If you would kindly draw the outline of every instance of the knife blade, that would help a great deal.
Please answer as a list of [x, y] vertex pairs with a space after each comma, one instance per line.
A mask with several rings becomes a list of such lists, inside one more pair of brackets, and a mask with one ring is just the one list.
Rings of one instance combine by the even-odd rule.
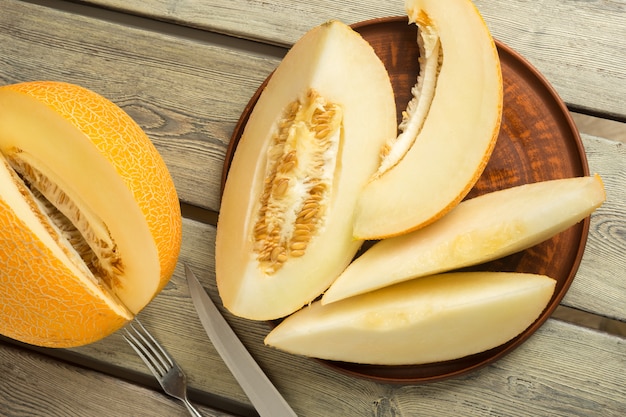
[[226, 321], [193, 273], [189, 266], [185, 264], [185, 272], [191, 296], [198, 315], [203, 326], [213, 345], [261, 417], [298, 417], [293, 410], [265, 374]]

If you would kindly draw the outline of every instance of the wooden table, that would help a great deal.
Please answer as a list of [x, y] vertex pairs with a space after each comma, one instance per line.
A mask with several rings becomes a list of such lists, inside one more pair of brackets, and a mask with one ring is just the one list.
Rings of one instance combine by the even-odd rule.
[[[95, 90], [120, 105], [146, 130], [170, 168], [180, 196], [184, 215], [184, 239], [179, 266], [169, 285], [139, 316], [188, 372], [192, 398], [207, 416], [256, 415], [251, 405], [213, 348], [199, 323], [187, 291], [181, 263], [190, 263], [215, 300], [214, 257], [215, 221], [219, 206], [220, 175], [230, 136], [242, 110], [261, 82], [275, 68], [289, 46], [310, 28], [332, 17], [351, 24], [369, 18], [403, 15], [403, 0], [311, 0], [305, 1], [204, 0], [135, 0], [33, 1], [0, 0], [0, 84], [47, 79], [67, 81]], [[521, 347], [495, 363], [465, 376], [426, 385], [382, 384], [341, 374], [313, 360], [289, 355], [265, 347], [262, 342], [269, 326], [224, 314], [246, 346], [300, 416], [571, 415], [582, 416], [626, 416], [626, 339], [619, 331], [605, 332], [584, 324], [600, 320], [619, 328], [626, 319], [626, 172], [624, 142], [582, 134], [591, 171], [603, 175], [609, 197], [593, 216], [586, 251], [576, 279], [562, 303], [584, 320], [571, 322], [552, 318]], [[561, 1], [479, 0], [475, 1], [494, 36], [522, 54], [547, 77], [571, 110], [626, 122], [626, 2], [619, 0]], [[118, 333], [90, 346], [65, 350], [37, 349], [4, 338], [0, 340], [0, 414], [4, 416], [186, 416], [183, 406], [162, 393], [149, 372]]]

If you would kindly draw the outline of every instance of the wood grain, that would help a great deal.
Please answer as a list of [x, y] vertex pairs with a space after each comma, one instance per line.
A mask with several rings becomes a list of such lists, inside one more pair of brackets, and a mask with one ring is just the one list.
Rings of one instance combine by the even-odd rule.
[[626, 322], [626, 255], [626, 204], [626, 148], [623, 142], [612, 141], [587, 135], [582, 135], [591, 173], [599, 173], [604, 181], [607, 197], [605, 203], [592, 214], [587, 246], [576, 277], [562, 304], [580, 309], [597, 313]]
[[234, 51], [218, 44], [171, 36], [146, 29], [126, 26], [107, 21], [12, 0], [5, 0], [0, 15], [0, 42], [3, 48], [0, 63], [0, 83], [6, 84], [30, 80], [56, 80], [76, 83], [100, 93], [120, 106], [138, 122], [155, 144], [172, 173], [182, 201], [216, 211], [219, 207], [219, 179], [224, 154], [232, 129], [251, 94], [275, 66], [277, 60], [256, 56], [250, 53]]
[[[621, 42], [626, 38], [626, 5], [622, 0], [561, 1], [555, 0], [538, 2], [530, 0], [475, 0], [476, 5], [494, 36], [522, 54], [547, 77], [571, 108], [608, 115], [626, 121], [626, 49]], [[179, 23], [240, 37], [286, 46], [291, 45], [310, 28], [330, 19], [339, 19], [349, 24], [368, 19], [391, 16], [404, 15], [404, 0], [335, 1], [331, 0], [311, 0], [304, 2], [237, 0], [210, 0], [198, 1], [162, 0], [147, 2], [139, 0], [89, 0], [86, 2], [158, 19]]]
[[[149, 389], [94, 371], [58, 361], [46, 356], [0, 342], [0, 405], [0, 414], [5, 417], [51, 417], [119, 416], [150, 417], [159, 415], [166, 416], [189, 416], [182, 404], [154, 390]], [[206, 407], [200, 407], [204, 416], [219, 417], [234, 416]]]

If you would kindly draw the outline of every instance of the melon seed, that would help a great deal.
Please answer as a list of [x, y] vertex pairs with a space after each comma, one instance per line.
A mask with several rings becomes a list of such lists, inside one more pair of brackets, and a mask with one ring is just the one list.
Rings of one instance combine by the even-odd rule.
[[95, 224], [98, 220], [84, 214], [76, 203], [56, 184], [52, 181], [40, 170], [31, 165], [28, 156], [18, 149], [14, 149], [10, 154], [4, 155], [12, 172], [14, 172], [16, 183], [44, 226], [55, 240], [77, 267], [96, 280], [101, 280], [104, 285], [111, 289], [117, 286], [121, 285], [118, 277], [122, 275], [124, 270], [123, 264], [116, 247], [104, 223]]
[[303, 98], [296, 100], [288, 105], [277, 125], [277, 130], [268, 149], [266, 171], [252, 235], [256, 256], [260, 269], [269, 275], [278, 271], [289, 258], [303, 256], [311, 240], [323, 225], [324, 206], [332, 185], [341, 133], [342, 113], [341, 107], [329, 102], [311, 88]]

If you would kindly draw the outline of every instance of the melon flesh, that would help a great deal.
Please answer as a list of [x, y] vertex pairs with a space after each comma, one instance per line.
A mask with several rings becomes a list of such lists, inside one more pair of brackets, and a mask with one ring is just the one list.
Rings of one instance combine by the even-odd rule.
[[554, 291], [556, 281], [545, 276], [528, 274], [483, 272], [434, 275], [406, 282], [328, 305], [317, 302], [290, 316], [269, 333], [265, 340], [266, 344], [291, 353], [323, 359], [368, 364], [391, 365], [421, 364], [455, 359], [487, 350], [505, 343], [518, 335], [537, 319], [548, 303]]
[[[258, 320], [276, 319], [291, 314], [320, 295], [350, 262], [362, 242], [352, 238], [352, 216], [357, 194], [377, 168], [379, 150], [387, 139], [396, 133], [396, 115], [394, 97], [389, 77], [382, 63], [369, 44], [345, 24], [333, 20], [311, 30], [296, 43], [273, 74], [250, 116], [233, 158], [222, 199], [216, 239], [216, 277], [219, 293], [225, 307], [235, 315]], [[315, 109], [328, 116], [328, 133], [323, 146], [317, 141], [312, 123]], [[311, 233], [295, 228], [300, 215], [306, 210], [314, 222]], [[306, 209], [305, 196], [311, 197], [313, 210]], [[305, 239], [285, 246], [284, 241], [295, 241], [301, 237]]]
[[[425, 36], [423, 43], [426, 47], [426, 61], [442, 59], [434, 81], [432, 75], [425, 75], [414, 89], [414, 94], [425, 94], [429, 107], [421, 100], [413, 100], [406, 113], [416, 119], [402, 122], [404, 131], [395, 143], [386, 145], [384, 152], [393, 157], [392, 164], [383, 159], [381, 169], [366, 186], [359, 197], [355, 214], [354, 237], [361, 239], [378, 239], [398, 235], [424, 226], [443, 216], [461, 201], [482, 174], [495, 145], [501, 120], [503, 93], [499, 58], [495, 44], [480, 15], [470, 0], [406, 0], [408, 18], [419, 26], [418, 36]], [[428, 72], [430, 66], [420, 62], [421, 70]], [[396, 152], [393, 147], [402, 147]]]
[[570, 227], [585, 218], [604, 202], [605, 194], [601, 178], [595, 176], [554, 180], [519, 186], [486, 194], [463, 202], [443, 218], [429, 226], [404, 235], [380, 241], [349, 265], [323, 296], [322, 303], [329, 303], [406, 280], [478, 264], [503, 257], [535, 245]]

